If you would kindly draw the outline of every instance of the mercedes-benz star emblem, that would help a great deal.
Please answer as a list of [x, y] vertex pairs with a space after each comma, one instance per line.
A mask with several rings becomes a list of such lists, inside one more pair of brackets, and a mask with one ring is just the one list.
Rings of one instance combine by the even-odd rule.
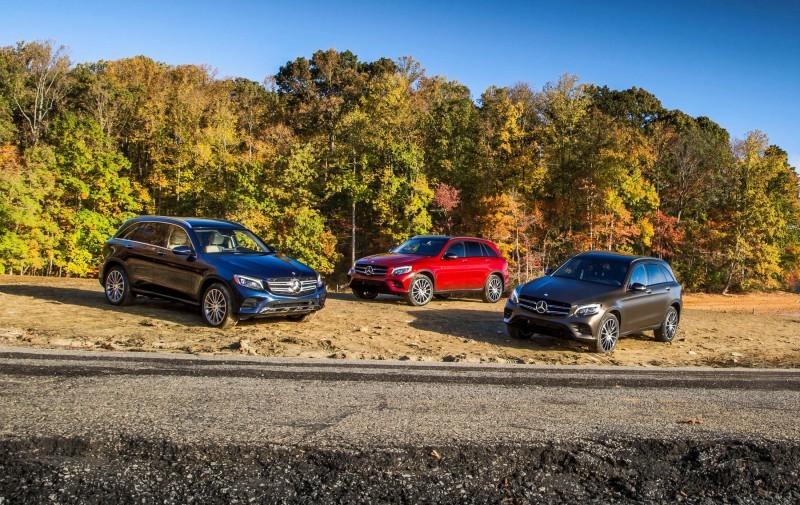
[[298, 293], [300, 292], [302, 287], [300, 281], [297, 279], [292, 279], [290, 287], [291, 289], [294, 293]]
[[373, 267], [371, 266], [367, 266], [365, 269], [365, 274], [369, 276], [373, 275], [374, 271]]
[[536, 311], [537, 312], [541, 314], [546, 313], [548, 309], [548, 305], [547, 304], [544, 300], [541, 300], [536, 303], [535, 309]]

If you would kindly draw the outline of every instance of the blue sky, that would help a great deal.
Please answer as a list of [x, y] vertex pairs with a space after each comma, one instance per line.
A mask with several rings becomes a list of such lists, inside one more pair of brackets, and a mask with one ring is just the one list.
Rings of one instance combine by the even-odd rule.
[[578, 74], [582, 80], [621, 89], [637, 86], [654, 93], [666, 107], [680, 109], [689, 114], [709, 116], [738, 138], [757, 128], [788, 152], [793, 165], [800, 168], [800, 131], [796, 122], [800, 115], [800, 2], [758, 1], [673, 1], [469, 2], [408, 1], [404, 2], [331, 2], [179, 1], [86, 2], [41, 0], [0, 4], [0, 45], [9, 45], [21, 40], [52, 39], [69, 47], [74, 62], [121, 58], [141, 54], [169, 63], [206, 63], [218, 69], [220, 76], [241, 76], [260, 81], [290, 59], [310, 55], [317, 49], [350, 49], [363, 60], [412, 54], [430, 73], [444, 75], [468, 85], [477, 99], [488, 85], [509, 85], [522, 80], [537, 88], [565, 73]]

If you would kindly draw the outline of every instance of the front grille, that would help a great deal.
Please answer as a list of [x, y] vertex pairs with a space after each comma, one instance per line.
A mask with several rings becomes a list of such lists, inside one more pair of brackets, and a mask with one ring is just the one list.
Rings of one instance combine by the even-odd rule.
[[[565, 316], [571, 311], [571, 304], [538, 297], [520, 295], [519, 299], [519, 306], [529, 311], [544, 315], [559, 316]], [[540, 302], [544, 302], [547, 306], [547, 310], [543, 312], [539, 312], [536, 305]]]
[[312, 293], [316, 290], [317, 279], [313, 277], [308, 277], [296, 278], [286, 277], [284, 278], [273, 278], [266, 281], [269, 291], [277, 295], [294, 296], [300, 296]]
[[357, 274], [369, 276], [386, 276], [389, 267], [379, 265], [375, 265], [364, 263], [356, 263], [354, 269]]

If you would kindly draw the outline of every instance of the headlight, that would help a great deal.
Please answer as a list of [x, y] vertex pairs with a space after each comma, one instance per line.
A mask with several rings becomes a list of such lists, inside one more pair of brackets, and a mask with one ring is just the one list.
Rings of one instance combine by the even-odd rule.
[[575, 316], [580, 317], [590, 316], [596, 314], [600, 311], [601, 305], [599, 304], [588, 304], [590, 305], [585, 305], [577, 307], [575, 311]]
[[509, 298], [509, 301], [514, 304], [518, 304], [519, 302], [519, 293], [521, 290], [521, 286], [517, 286], [512, 292]]
[[260, 290], [264, 290], [264, 287], [262, 281], [258, 279], [246, 276], [240, 275], [234, 275], [233, 278], [236, 283], [244, 287], [251, 289]]
[[317, 288], [320, 288], [324, 286], [324, 280], [321, 275], [322, 274], [317, 273]]
[[399, 275], [407, 273], [411, 271], [412, 270], [412, 266], [401, 266], [399, 267], [394, 267], [392, 270], [392, 275]]

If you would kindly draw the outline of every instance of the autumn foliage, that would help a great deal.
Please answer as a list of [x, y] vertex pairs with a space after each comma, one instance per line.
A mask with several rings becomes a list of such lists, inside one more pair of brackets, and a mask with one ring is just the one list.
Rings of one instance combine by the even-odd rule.
[[477, 98], [461, 83], [429, 74], [411, 57], [364, 62], [348, 51], [326, 50], [292, 60], [261, 83], [239, 78], [218, 78], [207, 65], [166, 65], [144, 57], [73, 64], [63, 49], [45, 41], [0, 48], [0, 272], [84, 276], [96, 274], [102, 243], [126, 217], [144, 213], [217, 217], [241, 221], [280, 249], [333, 276], [343, 276], [354, 257], [382, 251], [417, 233], [478, 235], [496, 241], [510, 264], [513, 282], [524, 282], [580, 250], [601, 249], [664, 257], [688, 288], [719, 291], [797, 287], [800, 270], [800, 211], [798, 177], [783, 152], [758, 131], [736, 140], [712, 120], [664, 108], [657, 98], [643, 89], [612, 90], [566, 75], [537, 89], [525, 84], [488, 88]]

